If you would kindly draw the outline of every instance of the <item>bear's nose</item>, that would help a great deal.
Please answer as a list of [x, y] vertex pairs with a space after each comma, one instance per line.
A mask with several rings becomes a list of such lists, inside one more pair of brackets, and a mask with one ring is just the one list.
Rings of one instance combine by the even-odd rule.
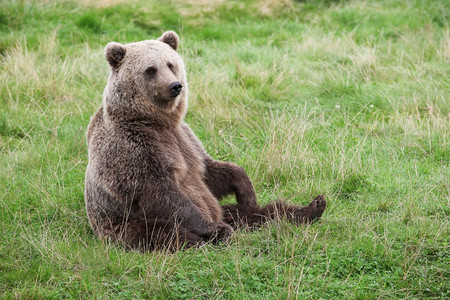
[[182, 89], [182, 86], [180, 82], [174, 82], [170, 84], [169, 88], [172, 96], [175, 97], [179, 95]]

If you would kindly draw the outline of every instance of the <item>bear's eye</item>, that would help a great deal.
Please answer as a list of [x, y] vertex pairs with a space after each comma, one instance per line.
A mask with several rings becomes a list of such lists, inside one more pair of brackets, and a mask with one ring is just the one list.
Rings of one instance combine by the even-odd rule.
[[174, 71], [174, 67], [172, 63], [167, 63], [167, 65], [172, 72]]
[[151, 67], [147, 68], [145, 72], [147, 73], [145, 74], [152, 75], [156, 74], [157, 70], [155, 67]]

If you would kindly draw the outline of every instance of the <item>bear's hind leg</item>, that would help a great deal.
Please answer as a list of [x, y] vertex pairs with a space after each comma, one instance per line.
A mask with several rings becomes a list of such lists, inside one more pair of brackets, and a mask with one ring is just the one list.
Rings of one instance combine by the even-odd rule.
[[290, 205], [284, 202], [279, 201], [268, 205], [262, 209], [262, 214], [270, 217], [273, 219], [280, 218], [278, 217], [284, 218], [291, 222], [299, 224], [300, 223], [312, 223], [320, 218], [326, 208], [326, 201], [324, 195], [319, 195], [307, 206], [301, 207]]
[[205, 162], [206, 167], [205, 178], [205, 182], [212, 193], [219, 200], [225, 196], [234, 193], [240, 210], [243, 211], [250, 211], [257, 206], [256, 194], [252, 184], [248, 176], [243, 168], [233, 163], [217, 161], [208, 158]]
[[253, 227], [258, 227], [267, 222], [273, 220], [285, 219], [293, 223], [299, 224], [300, 223], [312, 223], [320, 218], [326, 208], [326, 201], [324, 195], [318, 195], [308, 206], [302, 207], [287, 204], [287, 203], [279, 201], [270, 204], [264, 207], [255, 207], [250, 211], [240, 211], [238, 205], [231, 205], [223, 206], [224, 221], [234, 227], [246, 226]]

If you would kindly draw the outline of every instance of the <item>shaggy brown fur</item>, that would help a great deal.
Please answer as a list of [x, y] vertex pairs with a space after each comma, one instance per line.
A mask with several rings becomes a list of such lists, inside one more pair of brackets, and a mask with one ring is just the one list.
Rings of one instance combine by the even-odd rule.
[[[105, 56], [112, 70], [104, 93], [102, 106], [91, 120], [87, 133], [89, 157], [85, 181], [85, 198], [89, 221], [96, 235], [121, 242], [126, 247], [143, 250], [164, 249], [177, 250], [183, 247], [191, 247], [206, 242], [226, 241], [232, 232], [232, 228], [244, 225], [258, 226], [269, 220], [284, 218], [296, 223], [311, 222], [321, 216], [326, 206], [324, 196], [319, 196], [308, 206], [302, 208], [279, 202], [261, 208], [256, 201], [256, 195], [251, 182], [244, 170], [236, 164], [214, 160], [207, 155], [200, 142], [183, 120], [186, 111], [188, 91], [183, 61], [176, 52], [179, 40], [175, 32], [166, 32], [157, 40], [150, 40], [124, 45], [110, 42], [105, 49]], [[237, 204], [221, 207], [218, 200], [231, 193], [236, 194]]]

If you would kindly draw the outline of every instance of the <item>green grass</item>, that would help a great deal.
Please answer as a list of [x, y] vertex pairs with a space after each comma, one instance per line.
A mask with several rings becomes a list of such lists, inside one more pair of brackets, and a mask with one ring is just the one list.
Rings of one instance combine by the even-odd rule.
[[[448, 23], [450, 8], [448, 1], [327, 1], [323, 0], [247, 1], [44, 1], [1, 0], [0, 17], [0, 298], [60, 298], [173, 299], [212, 298], [216, 299], [443, 298], [450, 298], [449, 253], [450, 173], [450, 29]], [[311, 227], [273, 224], [254, 232], [237, 231], [228, 245], [205, 247], [172, 254], [131, 252], [95, 238], [88, 224], [83, 200], [84, 176], [87, 159], [85, 132], [90, 117], [100, 105], [109, 70], [103, 55], [103, 46], [112, 40], [123, 43], [158, 37], [164, 30], [176, 30], [181, 36], [180, 52], [186, 63], [190, 88], [190, 105], [186, 119], [213, 158], [232, 161], [243, 166], [254, 183], [260, 202], [267, 203], [277, 198], [301, 205], [320, 193], [326, 194], [329, 205], [322, 219]]]

